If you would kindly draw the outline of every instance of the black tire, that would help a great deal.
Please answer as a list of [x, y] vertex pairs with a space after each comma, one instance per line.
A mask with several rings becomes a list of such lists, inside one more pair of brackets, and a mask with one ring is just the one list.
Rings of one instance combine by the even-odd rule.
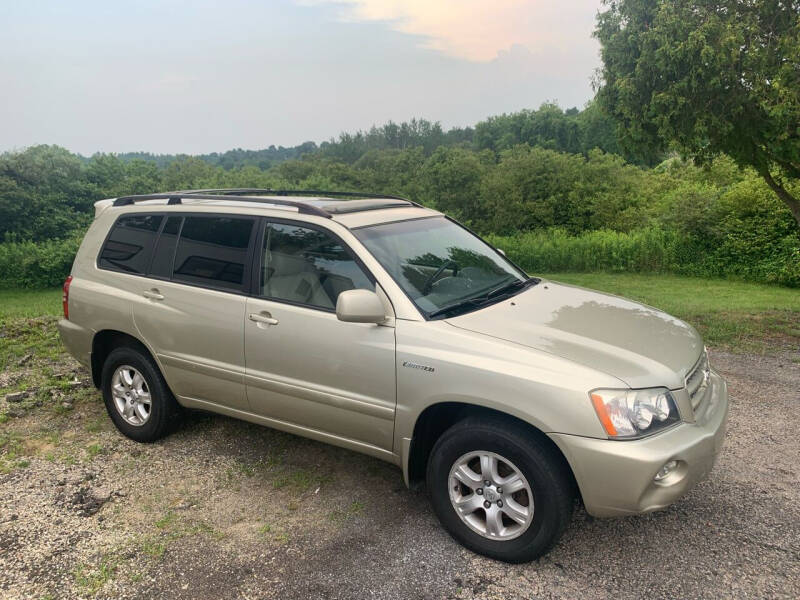
[[[153, 442], [165, 436], [171, 429], [180, 413], [180, 408], [157, 366], [149, 355], [133, 347], [120, 347], [113, 350], [106, 359], [102, 370], [101, 387], [106, 408], [109, 415], [119, 431], [127, 437], [139, 442]], [[145, 381], [151, 397], [151, 402], [149, 418], [141, 425], [133, 425], [125, 421], [115, 406], [112, 394], [112, 379], [117, 368], [124, 365], [131, 366], [141, 374]]]
[[[455, 540], [474, 552], [509, 563], [519, 563], [533, 560], [548, 552], [560, 538], [571, 519], [574, 503], [574, 487], [568, 465], [557, 450], [524, 425], [509, 419], [495, 418], [467, 418], [448, 429], [437, 441], [432, 450], [427, 467], [427, 487], [434, 511], [444, 527]], [[530, 484], [534, 503], [533, 520], [526, 530], [517, 537], [507, 540], [492, 540], [474, 531], [463, 522], [451, 503], [449, 491], [450, 470], [459, 458], [473, 451], [486, 451], [495, 453], [510, 461], [519, 469]]]

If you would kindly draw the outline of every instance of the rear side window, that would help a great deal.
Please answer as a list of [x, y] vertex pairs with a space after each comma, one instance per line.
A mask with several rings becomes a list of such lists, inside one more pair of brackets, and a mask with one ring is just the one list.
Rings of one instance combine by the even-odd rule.
[[98, 261], [99, 268], [114, 270], [134, 274], [144, 274], [147, 269], [163, 216], [156, 215], [133, 214], [120, 217], [114, 225], [101, 251]]
[[174, 258], [173, 280], [198, 285], [242, 292], [244, 286], [249, 244], [254, 230], [255, 219], [211, 216], [186, 216], [184, 221]]
[[183, 216], [170, 216], [165, 223], [155, 248], [149, 274], [154, 277], [169, 279], [171, 276], [174, 256], [181, 224]]

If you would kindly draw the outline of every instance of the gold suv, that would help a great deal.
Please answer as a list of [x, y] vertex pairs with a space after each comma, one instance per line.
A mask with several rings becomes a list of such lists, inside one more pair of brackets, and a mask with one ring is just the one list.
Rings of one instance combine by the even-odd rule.
[[595, 517], [649, 512], [671, 504], [710, 471], [723, 440], [728, 409], [725, 381], [711, 369], [701, 338], [690, 325], [650, 307], [610, 295], [529, 277], [497, 250], [447, 216], [400, 198], [361, 194], [259, 190], [199, 190], [101, 200], [64, 287], [64, 318], [58, 325], [67, 349], [90, 370], [113, 422], [124, 435], [145, 443], [166, 435], [183, 407], [217, 412], [355, 450], [400, 465], [407, 485], [426, 484], [436, 515], [455, 539], [474, 551], [509, 562], [529, 561], [550, 549], [568, 524], [576, 499]]

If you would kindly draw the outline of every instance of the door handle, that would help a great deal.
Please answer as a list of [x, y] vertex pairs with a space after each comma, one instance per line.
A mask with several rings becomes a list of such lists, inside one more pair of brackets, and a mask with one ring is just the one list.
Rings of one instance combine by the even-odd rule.
[[146, 290], [143, 292], [143, 296], [148, 299], [153, 300], [159, 301], [164, 300], [165, 297], [155, 289], [150, 290]]
[[248, 318], [252, 321], [260, 324], [275, 325], [279, 323], [278, 319], [272, 318], [269, 313], [250, 313]]

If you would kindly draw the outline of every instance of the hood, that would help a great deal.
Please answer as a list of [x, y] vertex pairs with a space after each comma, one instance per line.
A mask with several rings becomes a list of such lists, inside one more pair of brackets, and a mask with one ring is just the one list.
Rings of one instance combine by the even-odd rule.
[[451, 325], [553, 354], [614, 376], [633, 388], [664, 386], [674, 389], [683, 387], [687, 372], [696, 363], [703, 349], [702, 339], [692, 326], [657, 309], [615, 296], [577, 287], [542, 280], [539, 284], [513, 297], [485, 308], [447, 320]]

